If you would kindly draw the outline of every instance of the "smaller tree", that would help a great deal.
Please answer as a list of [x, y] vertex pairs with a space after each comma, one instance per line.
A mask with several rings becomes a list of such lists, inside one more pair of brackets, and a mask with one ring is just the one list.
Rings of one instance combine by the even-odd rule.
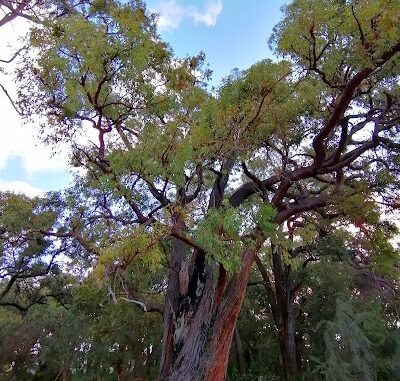
[[1, 192], [0, 197], [0, 247], [1, 251], [0, 262], [0, 306], [6, 306], [15, 308], [24, 314], [35, 304], [45, 302], [48, 297], [62, 297], [64, 282], [61, 277], [61, 256], [68, 252], [65, 243], [58, 241], [46, 234], [57, 222], [58, 213], [56, 205], [52, 204], [48, 198], [35, 198], [31, 199], [23, 195], [6, 192]]

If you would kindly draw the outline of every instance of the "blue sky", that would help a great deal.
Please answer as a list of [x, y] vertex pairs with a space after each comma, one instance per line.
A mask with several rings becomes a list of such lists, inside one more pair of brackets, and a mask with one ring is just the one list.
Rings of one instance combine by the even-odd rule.
[[[267, 41], [273, 27], [281, 18], [280, 7], [289, 2], [285, 0], [150, 0], [146, 2], [149, 9], [160, 13], [159, 24], [160, 34], [171, 46], [178, 57], [184, 57], [197, 54], [201, 51], [205, 52], [207, 61], [213, 73], [212, 83], [215, 87], [224, 76], [228, 75], [233, 68], [245, 69], [257, 61], [272, 56], [268, 49]], [[0, 99], [0, 111], [4, 117], [0, 132], [3, 140], [0, 155], [0, 190], [9, 189], [24, 192], [31, 195], [39, 194], [44, 191], [57, 190], [67, 186], [73, 178], [68, 174], [66, 152], [61, 152], [52, 157], [50, 148], [42, 146], [34, 134], [34, 127], [23, 125], [2, 93]], [[15, 36], [24, 32], [27, 28], [22, 20], [0, 29], [0, 51], [8, 56], [17, 46]], [[0, 82], [12, 88], [12, 82], [2, 77]]]
[[180, 57], [196, 54], [201, 51], [205, 52], [207, 60], [214, 73], [213, 78], [213, 83], [218, 84], [219, 80], [230, 72], [235, 67], [243, 69], [264, 58], [271, 57], [267, 42], [273, 27], [281, 18], [280, 7], [289, 2], [282, 0], [263, 0], [187, 1], [152, 0], [147, 2], [149, 9], [162, 10], [164, 6], [170, 4], [177, 5], [189, 10], [194, 9], [206, 13], [207, 5], [220, 3], [222, 8], [216, 19], [215, 25], [207, 25], [201, 22], [192, 20], [189, 16], [183, 17], [180, 24], [175, 28], [170, 27], [161, 30], [161, 35], [172, 47], [175, 53]]

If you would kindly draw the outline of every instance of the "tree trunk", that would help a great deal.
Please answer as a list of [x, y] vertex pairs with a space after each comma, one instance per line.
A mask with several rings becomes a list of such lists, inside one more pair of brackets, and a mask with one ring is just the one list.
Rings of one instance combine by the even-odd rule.
[[298, 374], [299, 370], [297, 360], [295, 321], [293, 314], [293, 303], [294, 299], [291, 290], [291, 284], [289, 275], [291, 270], [290, 265], [286, 265], [282, 263], [280, 251], [276, 250], [273, 254], [273, 269], [275, 281], [275, 292], [276, 296], [275, 311], [275, 319], [278, 330], [278, 335], [281, 353], [285, 379], [289, 379]]
[[242, 343], [238, 328], [236, 325], [234, 332], [234, 339], [236, 352], [238, 368], [241, 380], [244, 380], [246, 375], [246, 366], [243, 351]]
[[294, 328], [294, 320], [290, 315], [284, 318], [283, 323], [278, 332], [280, 348], [281, 352], [285, 378], [289, 379], [294, 376], [299, 372], [297, 357], [296, 338]]
[[284, 376], [286, 380], [298, 374], [300, 370], [298, 359], [297, 341], [296, 340], [295, 318], [293, 314], [293, 306], [294, 296], [291, 289], [290, 274], [290, 267], [282, 263], [280, 251], [276, 248], [272, 246], [272, 267], [274, 278], [274, 286], [273, 288], [268, 273], [258, 257], [255, 258], [258, 267], [263, 278], [263, 282], [267, 292], [267, 296], [271, 309], [278, 334], [278, 339], [280, 347]]
[[175, 273], [181, 274], [181, 270], [169, 273], [172, 277], [168, 286], [166, 305], [164, 315], [164, 326], [163, 345], [160, 375], [159, 380], [178, 381], [190, 380], [195, 381], [220, 381], [225, 380], [230, 349], [236, 323], [245, 294], [247, 284], [256, 249], [246, 252], [243, 256], [242, 266], [238, 272], [232, 276], [229, 282], [227, 274], [222, 265], [215, 262], [206, 265], [205, 252], [195, 252], [189, 269], [191, 273], [186, 295], [180, 294], [176, 304], [174, 298], [180, 292]]
[[62, 367], [62, 381], [68, 381], [70, 377], [69, 378], [70, 374], [69, 364], [67, 364]]
[[184, 260], [187, 254], [187, 248], [185, 244], [174, 237], [172, 243], [172, 253], [169, 266], [168, 275], [168, 283], [165, 300], [165, 304], [163, 316], [163, 329], [162, 348], [160, 368], [160, 380], [166, 379], [173, 362], [173, 347], [174, 325], [174, 317], [178, 311], [180, 295], [179, 279], [179, 275], [181, 268], [181, 264]]

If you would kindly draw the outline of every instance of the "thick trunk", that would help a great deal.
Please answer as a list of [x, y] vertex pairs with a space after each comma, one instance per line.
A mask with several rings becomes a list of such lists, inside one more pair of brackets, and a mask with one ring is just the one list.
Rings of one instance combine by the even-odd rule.
[[186, 295], [180, 295], [178, 308], [169, 315], [169, 319], [163, 323], [168, 325], [164, 330], [167, 341], [163, 342], [163, 364], [160, 374], [160, 380], [177, 381], [204, 381], [208, 380], [221, 381], [225, 379], [230, 349], [237, 318], [245, 295], [246, 287], [255, 253], [255, 250], [244, 253], [242, 267], [228, 282], [226, 273], [222, 266], [215, 263], [207, 266], [204, 253], [198, 252], [191, 267], [191, 275]]
[[163, 340], [160, 369], [160, 379], [166, 379], [170, 368], [173, 362], [173, 347], [174, 325], [174, 318], [179, 308], [180, 288], [179, 276], [181, 265], [185, 258], [187, 248], [185, 244], [177, 239], [174, 238], [172, 242], [172, 255], [170, 261], [168, 273], [168, 285], [166, 293], [165, 304], [163, 316]]
[[279, 333], [279, 341], [283, 364], [284, 371], [286, 379], [289, 379], [294, 376], [299, 372], [297, 357], [296, 339], [294, 327], [294, 321], [290, 316], [283, 320], [283, 324], [280, 328]]
[[291, 291], [290, 272], [290, 266], [284, 265], [282, 262], [280, 253], [277, 250], [273, 255], [273, 268], [275, 280], [275, 291], [276, 295], [275, 312], [275, 320], [278, 330], [278, 335], [280, 347], [285, 378], [289, 379], [297, 374], [298, 372], [296, 341], [295, 322], [293, 314], [293, 301], [294, 299]]

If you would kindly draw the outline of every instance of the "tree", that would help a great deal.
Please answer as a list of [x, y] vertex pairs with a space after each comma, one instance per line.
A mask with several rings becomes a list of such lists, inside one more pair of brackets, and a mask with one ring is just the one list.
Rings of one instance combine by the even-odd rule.
[[0, 21], [0, 27], [1, 27], [17, 18], [17, 17], [21, 17], [29, 19], [33, 19], [34, 17], [32, 13], [35, 6], [38, 6], [34, 2], [26, 1], [22, 1], [22, 2], [2, 0], [0, 3], [0, 10], [4, 13]]
[[81, 1], [76, 1], [62, 0], [58, 1], [36, 0], [25, 0], [21, 1], [15, 0], [0, 0], [0, 10], [2, 11], [3, 15], [0, 21], [0, 27], [1, 27], [18, 18], [22, 18], [30, 21], [34, 23], [44, 23], [48, 19], [62, 17], [71, 12], [73, 13], [75, 9], [80, 6], [84, 6], [85, 2]]
[[66, 261], [68, 250], [64, 242], [56, 241], [46, 234], [56, 224], [58, 215], [57, 206], [54, 202], [50, 203], [49, 199], [39, 197], [31, 199], [25, 196], [4, 191], [0, 195], [0, 246], [1, 250], [0, 263], [0, 306], [8, 306], [16, 309], [24, 315], [33, 305], [46, 302], [48, 298], [57, 298], [61, 300], [63, 296], [65, 283], [62, 278], [59, 259], [62, 255]]
[[[0, 28], [14, 21], [23, 19], [33, 24], [39, 24], [48, 23], [55, 19], [64, 17], [66, 15], [76, 12], [76, 9], [84, 6], [85, 1], [79, 0], [75, 1], [63, 0], [58, 1], [38, 0], [0, 0], [0, 11], [3, 15], [0, 19]], [[8, 65], [15, 61], [19, 57], [21, 52], [28, 48], [24, 43], [20, 48], [15, 50], [9, 58], [0, 58], [0, 64]], [[0, 88], [18, 114], [22, 114], [24, 112], [19, 109], [5, 86], [0, 82]], [[0, 74], [7, 74], [3, 67], [0, 66]]]
[[[304, 218], [296, 220], [289, 228], [290, 233], [289, 238], [281, 239], [280, 243], [285, 267], [286, 281], [282, 286], [284, 298], [280, 293], [275, 276], [276, 271], [272, 251], [267, 251], [256, 260], [262, 279], [260, 283], [264, 286], [270, 310], [274, 319], [284, 367], [287, 360], [287, 344], [291, 339], [297, 366], [296, 373], [300, 371], [304, 362], [302, 351], [304, 339], [301, 325], [305, 315], [304, 307], [313, 297], [313, 289], [321, 287], [321, 278], [313, 279], [313, 266], [320, 261], [325, 271], [333, 271], [333, 276], [344, 288], [349, 287], [363, 294], [377, 289], [386, 302], [396, 298], [398, 293], [397, 288], [399, 259], [399, 252], [390, 242], [397, 233], [396, 227], [388, 221], [379, 221], [373, 203], [364, 202], [361, 207], [350, 200], [346, 200], [351, 206], [345, 217], [340, 213], [332, 213], [330, 220]], [[348, 231], [348, 225], [352, 223], [348, 219], [352, 213], [358, 219], [361, 210], [369, 223], [365, 222], [359, 231]], [[332, 287], [332, 297], [335, 298], [340, 293], [332, 280], [327, 287]], [[325, 297], [318, 301], [318, 309], [322, 309], [321, 303], [326, 303]], [[287, 334], [285, 324], [291, 327], [291, 333]], [[354, 272], [348, 271], [349, 266]]]
[[[299, 371], [295, 347], [295, 333], [290, 308], [294, 297], [291, 276], [296, 241], [293, 229], [319, 216], [326, 220], [338, 214], [357, 224], [365, 224], [346, 207], [348, 201], [375, 200], [378, 188], [384, 205], [395, 207], [397, 202], [399, 91], [396, 81], [399, 73], [400, 32], [397, 27], [398, 3], [380, 0], [362, 3], [297, 0], [287, 7], [283, 21], [276, 27], [272, 43], [287, 59], [275, 63], [267, 59], [242, 72], [234, 72], [224, 80], [216, 94], [209, 93], [203, 83], [210, 73], [203, 69], [203, 55], [178, 60], [156, 34], [155, 15], [149, 15], [140, 1], [123, 4], [113, 1], [96, 2], [71, 15], [33, 29], [30, 39], [38, 58], [20, 70], [20, 106], [27, 114], [47, 116], [42, 128], [48, 142], [69, 141], [74, 149], [72, 164], [87, 170], [82, 182], [93, 196], [82, 209], [72, 204], [80, 237], [97, 238], [84, 248], [98, 257], [97, 271], [126, 294], [126, 298], [146, 312], [150, 310], [134, 284], [147, 277], [141, 271], [158, 271], [165, 266], [166, 270], [159, 286], [164, 287], [163, 332], [160, 380], [221, 380], [225, 378], [230, 346], [253, 262], [261, 252], [271, 249], [275, 294], [275, 316], [282, 329], [281, 347], [287, 378]], [[97, 144], [81, 142], [85, 129], [97, 134]], [[105, 226], [104, 230], [92, 230], [94, 226]], [[387, 177], [376, 175], [383, 168]], [[155, 285], [147, 284], [150, 293]]]
[[[393, 107], [392, 99], [396, 99], [398, 88], [394, 81], [398, 74], [398, 41], [392, 32], [394, 25], [389, 15], [398, 5], [374, 2], [360, 5], [343, 2], [317, 2], [295, 1], [285, 9], [286, 17], [277, 27], [271, 41], [280, 53], [291, 58], [300, 70], [305, 70], [316, 86], [320, 86], [322, 104], [311, 106], [312, 114], [303, 119], [313, 138], [309, 150], [295, 153], [312, 159], [312, 164], [307, 166], [297, 160], [290, 162], [291, 156], [286, 153], [293, 145], [284, 144], [278, 152], [282, 157], [282, 170], [289, 165], [293, 165], [293, 170], [286, 174], [278, 189], [287, 196], [295, 183], [298, 190], [297, 202], [300, 206], [310, 193], [328, 197], [324, 211], [319, 204], [317, 211], [325, 221], [315, 222], [317, 232], [330, 221], [344, 219], [359, 228], [368, 223], [378, 224], [376, 200], [390, 208], [396, 208], [398, 196], [398, 170], [396, 161], [399, 145], [388, 136], [394, 136], [398, 128], [398, 106]], [[269, 287], [270, 302], [274, 312], [281, 337], [282, 355], [287, 376], [296, 373], [299, 367], [296, 358], [295, 332], [291, 310], [300, 285], [293, 278], [293, 261], [303, 250], [308, 251], [313, 245], [301, 238], [304, 227], [310, 231], [310, 222], [316, 215], [301, 216], [294, 214], [287, 221], [288, 237], [297, 247], [287, 243], [273, 255], [274, 295]], [[274, 195], [277, 207], [287, 208], [279, 192]], [[305, 259], [304, 266], [313, 260], [312, 256]], [[259, 266], [267, 279], [261, 261], [257, 261]], [[303, 148], [308, 136], [303, 134]], [[388, 57], [392, 62], [386, 65]]]
[[138, 309], [128, 308], [123, 304], [114, 305], [108, 296], [106, 287], [98, 287], [94, 279], [89, 277], [82, 282], [70, 275], [69, 296], [62, 305], [56, 303], [38, 304], [29, 309], [22, 319], [16, 314], [12, 314], [15, 310], [0, 310], [0, 379], [5, 380], [16, 379], [33, 380], [76, 379], [89, 381], [94, 379], [111, 380], [148, 379], [157, 378], [160, 341], [160, 315], [149, 314], [141, 317]]
[[[364, 379], [398, 380], [398, 328], [396, 328], [398, 298], [372, 282], [373, 277], [367, 277], [359, 269], [354, 268], [346, 255], [339, 256], [326, 253], [304, 269], [294, 270], [292, 274], [297, 281], [301, 276], [304, 287], [298, 292], [292, 307], [292, 313], [295, 321], [296, 343], [296, 353], [301, 369], [295, 380], [351, 380], [358, 376]], [[284, 370], [281, 364], [277, 325], [270, 311], [270, 304], [259, 275], [255, 270], [249, 285], [245, 302], [239, 317], [238, 326], [242, 335], [249, 380], [255, 380], [259, 377], [270, 379], [284, 379]], [[388, 347], [392, 348], [389, 355]]]

